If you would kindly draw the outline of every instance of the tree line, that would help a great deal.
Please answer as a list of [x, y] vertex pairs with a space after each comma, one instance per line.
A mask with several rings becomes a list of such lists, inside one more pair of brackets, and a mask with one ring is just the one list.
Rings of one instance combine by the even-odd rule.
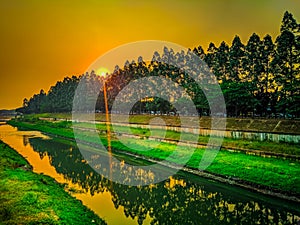
[[[269, 34], [262, 38], [256, 32], [251, 35], [246, 44], [242, 43], [240, 37], [236, 34], [230, 46], [224, 41], [218, 46], [211, 42], [206, 52], [200, 45], [186, 52], [174, 52], [173, 49], [164, 48], [162, 53], [154, 52], [152, 62], [144, 62], [142, 56], [133, 62], [126, 61], [123, 67], [116, 66], [114, 71], [106, 80], [109, 108], [111, 109], [114, 99], [123, 88], [132, 81], [143, 77], [156, 76], [166, 77], [177, 83], [184, 88], [196, 106], [199, 115], [209, 115], [210, 111], [207, 97], [192, 78], [184, 71], [167, 62], [176, 62], [176, 64], [182, 64], [193, 61], [193, 53], [205, 62], [216, 77], [225, 99], [228, 116], [292, 117], [300, 118], [300, 26], [291, 13], [285, 11], [280, 28], [280, 34], [273, 40]], [[71, 112], [75, 91], [80, 80], [84, 79], [91, 90], [102, 86], [103, 80], [92, 71], [80, 76], [67, 77], [57, 83], [46, 93], [42, 90], [28, 99], [23, 99], [23, 106], [17, 110], [24, 113], [61, 112]], [[172, 103], [158, 97], [149, 96], [149, 99], [142, 99], [133, 106], [131, 113], [148, 113], [155, 112], [166, 113], [177, 112]], [[98, 89], [98, 98], [94, 109], [104, 111], [103, 91]], [[177, 101], [178, 105], [182, 104], [181, 113], [184, 113], [185, 97], [181, 96]], [[86, 93], [87, 99], [92, 93]], [[200, 78], [204, 82], [205, 76]], [[125, 98], [123, 104], [127, 104]]]

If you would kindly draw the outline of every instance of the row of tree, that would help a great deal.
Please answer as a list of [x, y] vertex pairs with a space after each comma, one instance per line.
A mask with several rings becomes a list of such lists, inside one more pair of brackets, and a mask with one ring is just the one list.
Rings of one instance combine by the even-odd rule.
[[[126, 62], [123, 68], [116, 66], [114, 72], [106, 79], [109, 107], [111, 109], [115, 98], [124, 87], [134, 80], [141, 78], [154, 76], [168, 78], [182, 87], [193, 101], [199, 114], [210, 114], [209, 105], [210, 100], [217, 97], [211, 91], [209, 96], [205, 95], [205, 88], [209, 83], [209, 72], [213, 73], [221, 87], [223, 95], [225, 99], [228, 116], [273, 116], [300, 117], [300, 26], [289, 12], [285, 12], [281, 25], [279, 34], [274, 41], [270, 35], [260, 38], [256, 33], [252, 34], [247, 43], [243, 44], [239, 36], [235, 36], [230, 46], [223, 41], [217, 48], [214, 43], [210, 43], [206, 53], [201, 46], [187, 52], [175, 52], [171, 49], [165, 48], [161, 54], [155, 52], [151, 62], [144, 62], [141, 56], [137, 61]], [[43, 90], [29, 99], [24, 99], [23, 107], [18, 110], [24, 113], [57, 112], [71, 112], [75, 91], [84, 78], [86, 84], [85, 93], [86, 101], [82, 103], [82, 110], [89, 110], [83, 106], [89, 100], [91, 95], [96, 95], [91, 90], [97, 92], [97, 99], [95, 105], [96, 110], [104, 111], [103, 91], [99, 91], [103, 85], [103, 80], [93, 72], [79, 76], [67, 77], [53, 85], [47, 94]], [[131, 112], [140, 113], [158, 112], [163, 113], [177, 112], [171, 98], [167, 99], [151, 96], [141, 99], [132, 107]], [[184, 113], [187, 97], [183, 96], [177, 96], [177, 106], [182, 106], [179, 113]], [[192, 77], [184, 70], [173, 65], [188, 66], [199, 73]], [[205, 67], [193, 56], [195, 55], [206, 62], [211, 71], [205, 71]], [[124, 98], [124, 105], [128, 104], [129, 98]], [[198, 87], [199, 81], [206, 85]], [[154, 82], [150, 88], [157, 86]]]

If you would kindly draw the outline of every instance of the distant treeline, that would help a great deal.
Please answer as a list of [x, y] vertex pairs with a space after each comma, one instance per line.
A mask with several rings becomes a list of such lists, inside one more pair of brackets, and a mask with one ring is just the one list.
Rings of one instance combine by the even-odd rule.
[[[243, 44], [238, 36], [235, 36], [230, 46], [223, 41], [218, 48], [214, 43], [210, 43], [206, 53], [200, 45], [189, 52], [176, 53], [171, 49], [164, 48], [162, 55], [155, 51], [151, 62], [147, 63], [140, 56], [137, 61], [126, 62], [123, 68], [116, 66], [114, 71], [108, 78], [106, 82], [107, 86], [109, 107], [111, 108], [114, 99], [122, 88], [135, 79], [150, 76], [160, 76], [169, 78], [183, 87], [192, 99], [200, 115], [210, 115], [208, 102], [203, 93], [186, 72], [166, 63], [162, 63], [160, 59], [172, 60], [183, 64], [187, 61], [192, 59], [191, 51], [204, 60], [215, 75], [221, 87], [225, 99], [228, 116], [296, 117], [300, 118], [300, 26], [289, 12], [285, 12], [280, 28], [280, 32], [274, 42], [269, 34], [262, 38], [256, 34], [252, 34], [247, 43]], [[17, 110], [24, 113], [61, 112], [71, 112], [75, 91], [80, 79], [84, 79], [94, 87], [101, 87], [101, 78], [93, 72], [78, 76], [67, 77], [57, 83], [46, 93], [42, 90], [29, 99], [24, 99], [23, 106]], [[150, 100], [145, 100], [137, 102], [132, 109], [132, 113], [144, 113], [157, 112], [164, 113], [177, 112], [173, 105], [160, 98], [155, 97]], [[104, 111], [103, 91], [100, 90], [95, 110]], [[184, 96], [181, 100], [184, 106]]]

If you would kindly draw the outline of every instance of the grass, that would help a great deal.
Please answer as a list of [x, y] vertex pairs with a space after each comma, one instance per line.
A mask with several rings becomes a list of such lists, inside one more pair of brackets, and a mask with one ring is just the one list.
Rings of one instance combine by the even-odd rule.
[[[285, 133], [300, 133], [300, 121], [272, 119], [266, 120], [258, 119], [227, 118], [227, 128], [230, 130], [241, 130], [266, 131], [266, 132], [273, 131]], [[269, 141], [259, 141], [242, 139], [224, 138], [222, 146], [225, 149], [248, 150], [258, 150], [256, 151], [293, 155], [300, 156], [300, 151], [299, 144], [291, 143], [277, 143]], [[38, 120], [39, 117], [57, 118], [64, 119], [66, 118], [71, 119], [71, 113], [43, 113], [45, 114], [26, 115], [27, 118], [31, 118], [31, 120]], [[130, 115], [130, 122], [140, 124], [148, 124], [151, 119], [156, 117], [153, 115]], [[150, 136], [150, 132], [148, 129], [136, 128], [130, 127], [132, 134], [139, 135], [146, 138]], [[176, 126], [180, 125], [179, 117], [171, 116], [162, 116], [166, 123], [166, 124]], [[179, 140], [180, 134], [179, 132], [171, 131], [167, 131], [165, 139]], [[209, 128], [211, 120], [207, 117], [202, 117], [200, 120], [201, 127]], [[199, 136], [198, 143], [204, 145], [208, 142], [209, 138], [206, 136]], [[96, 120], [101, 121], [105, 121], [105, 115], [101, 114], [96, 114]], [[94, 124], [82, 123], [79, 126], [86, 128], [91, 128]], [[96, 124], [98, 130], [106, 130], [106, 126], [103, 124]], [[156, 136], [161, 137], [164, 132], [163, 130], [154, 130]], [[117, 121], [121, 122], [126, 118], [122, 115], [116, 115]], [[190, 117], [191, 124], [195, 123], [197, 118], [195, 117]], [[117, 126], [118, 131], [128, 131], [123, 127]], [[194, 135], [191, 134], [190, 140], [195, 140]], [[69, 127], [72, 125], [69, 121]], [[71, 135], [69, 138], [73, 138]]]
[[[231, 149], [254, 150], [266, 152], [278, 153], [292, 155], [300, 155], [300, 149], [299, 144], [289, 143], [279, 143], [268, 141], [253, 141], [244, 139], [240, 139], [224, 138], [223, 140], [222, 147], [225, 149]], [[153, 131], [155, 137], [162, 137], [166, 139], [175, 140], [180, 140], [181, 133], [179, 132], [169, 130], [167, 131], [155, 129]], [[130, 130], [132, 134], [147, 138], [152, 135], [149, 129], [131, 127]], [[62, 122], [58, 122], [54, 124], [50, 122], [45, 121], [41, 122], [49, 126], [59, 126], [63, 128], [71, 128], [72, 124], [73, 123], [64, 121]], [[209, 136], [198, 136], [198, 144], [202, 145], [206, 145], [209, 139]], [[95, 125], [90, 123], [79, 123], [75, 126], [89, 129], [95, 127]], [[188, 141], [195, 140], [195, 135], [190, 133], [185, 135], [185, 139]], [[106, 124], [96, 124], [96, 128], [101, 131], [106, 131]], [[128, 128], [120, 126], [115, 126], [118, 132], [122, 132], [126, 133], [128, 130]], [[61, 126], [65, 124], [65, 127]]]
[[[249, 155], [225, 151], [220, 151], [214, 161], [207, 169], [207, 171], [217, 174], [221, 174], [231, 178], [233, 177], [242, 180], [265, 186], [279, 190], [290, 192], [300, 196], [300, 178], [299, 174], [300, 170], [300, 164], [291, 160], [287, 160], [279, 158], [265, 158], [258, 156], [253, 155]], [[198, 163], [197, 157], [202, 158], [200, 153], [198, 157], [197, 153], [194, 158], [188, 164], [191, 168], [197, 167]]]
[[[280, 158], [267, 158], [235, 152], [224, 151], [220, 151], [211, 165], [205, 170], [211, 173], [218, 174], [226, 177], [249, 182], [256, 184], [261, 185], [300, 196], [300, 178], [299, 174], [300, 170], [300, 163], [292, 160], [288, 160]], [[152, 141], [132, 140], [128, 140], [128, 142], [133, 141], [135, 148], [125, 149], [121, 146], [112, 145], [118, 149], [156, 159], [163, 160], [172, 153], [176, 146], [165, 143], [156, 143]], [[204, 152], [204, 148], [197, 148], [191, 158], [186, 165], [191, 168], [196, 169], [198, 168]], [[186, 148], [178, 146], [176, 157], [169, 158], [169, 161], [178, 164], [182, 164], [182, 160], [186, 157]], [[143, 145], [146, 147], [155, 147], [150, 151], [138, 150], [143, 149]]]
[[[225, 138], [224, 139], [222, 144], [222, 148], [227, 149], [257, 150], [258, 151], [286, 154], [293, 155], [300, 155], [300, 151], [299, 144], [287, 143], [279, 143], [268, 141], [255, 141], [239, 139]], [[49, 121], [38, 120], [36, 117], [29, 117], [22, 121], [11, 120], [9, 123], [12, 125], [19, 126], [27, 129], [36, 130], [53, 134], [53, 135], [62, 136], [68, 138], [73, 139], [74, 137], [72, 126], [72, 122], [64, 121], [49, 122]], [[141, 138], [148, 138], [151, 134], [149, 129], [135, 128], [131, 126], [130, 130], [133, 134], [141, 136]], [[180, 133], [175, 131], [167, 130], [165, 136], [166, 139], [175, 140], [180, 140]], [[206, 145], [209, 139], [209, 136], [198, 136], [198, 144]], [[75, 125], [80, 128], [84, 128], [89, 129], [94, 127], [95, 125], [90, 123], [79, 123]], [[154, 130], [155, 136], [160, 137], [164, 137], [163, 134], [166, 132], [162, 130]], [[100, 131], [106, 131], [106, 124], [96, 124], [96, 127]], [[187, 134], [186, 139], [187, 141], [191, 140], [195, 140], [195, 134]], [[119, 132], [127, 132], [128, 128], [120, 126], [116, 126]], [[84, 136], [89, 136], [88, 132], [83, 131], [82, 133], [83, 137], [85, 133], [88, 133]]]
[[[291, 193], [300, 196], [300, 165], [298, 161], [289, 160], [280, 158], [267, 158], [259, 156], [245, 154], [241, 152], [220, 151], [214, 161], [206, 170], [209, 172], [259, 185], [267, 186], [287, 193]], [[130, 147], [125, 146], [115, 138], [112, 138], [111, 146], [113, 150], [120, 152], [128, 152], [159, 160], [163, 160], [173, 152], [177, 145], [166, 143], [144, 139], [128, 138], [124, 139]], [[34, 123], [10, 121], [12, 125], [25, 127], [31, 129], [43, 131], [63, 137], [72, 138], [73, 136], [71, 124], [64, 122], [64, 126], [58, 122], [53, 123], [45, 121], [39, 121]], [[296, 145], [288, 145], [276, 143], [264, 142], [252, 142], [239, 140], [235, 140], [236, 146], [249, 147], [256, 149], [266, 149], [271, 151], [273, 149], [281, 149], [280, 151], [286, 152], [291, 151], [294, 153], [294, 148], [299, 156], [299, 147]], [[187, 166], [197, 169], [204, 153], [204, 148], [197, 148], [193, 155], [187, 163]], [[184, 157], [187, 157], [186, 147], [182, 146], [177, 146], [177, 156], [169, 159], [170, 162], [181, 164]], [[90, 130], [83, 130], [78, 137], [81, 140], [96, 144], [100, 142], [98, 137], [91, 138]], [[100, 135], [102, 143], [107, 146], [107, 140], [104, 134]], [[146, 131], [135, 129], [136, 134], [141, 132], [145, 135], [148, 135]], [[97, 129], [105, 129], [104, 125], [99, 125]], [[84, 127], [88, 127], [92, 124], [79, 124]], [[225, 140], [226, 143], [232, 144], [232, 140]], [[153, 149], [145, 152], [145, 147]], [[202, 137], [204, 141], [207, 140], [207, 137]]]
[[1, 224], [87, 224], [105, 224], [105, 222], [87, 208], [79, 201], [64, 191], [63, 186], [55, 182], [55, 180], [47, 176], [33, 173], [30, 169], [30, 166], [26, 160], [14, 150], [2, 142], [0, 142], [0, 220]]
[[[272, 132], [292, 134], [300, 134], [300, 120], [282, 119], [275, 119], [241, 118], [226, 118], [226, 126], [227, 130], [253, 131], [266, 132]], [[193, 126], [195, 123], [199, 123], [200, 127], [208, 129], [211, 127], [211, 117], [201, 117], [199, 121], [198, 117], [186, 116], [185, 118], [189, 121], [189, 125]], [[150, 120], [158, 116], [152, 115], [129, 115], [129, 123], [145, 124], [149, 124]], [[48, 118], [67, 119], [72, 119], [72, 113], [44, 113], [42, 114], [33, 114], [28, 116], [39, 118], [40, 117]], [[173, 126], [181, 126], [180, 117], [176, 116], [168, 116], [162, 115], [161, 118], [165, 121], [166, 125]], [[115, 115], [115, 122], [127, 122], [125, 116], [120, 114], [121, 115]], [[99, 113], [95, 114], [95, 121], [105, 121], [105, 114]], [[224, 120], [224, 118], [219, 118], [216, 120]]]

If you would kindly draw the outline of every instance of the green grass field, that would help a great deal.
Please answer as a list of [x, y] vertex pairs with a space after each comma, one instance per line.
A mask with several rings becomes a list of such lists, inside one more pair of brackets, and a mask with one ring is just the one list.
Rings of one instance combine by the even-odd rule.
[[71, 196], [64, 190], [63, 186], [55, 182], [55, 180], [47, 176], [34, 173], [30, 170], [30, 166], [26, 160], [14, 150], [7, 145], [0, 141], [0, 223], [3, 224], [58, 224], [105, 224], [105, 222], [87, 208], [78, 200]]

